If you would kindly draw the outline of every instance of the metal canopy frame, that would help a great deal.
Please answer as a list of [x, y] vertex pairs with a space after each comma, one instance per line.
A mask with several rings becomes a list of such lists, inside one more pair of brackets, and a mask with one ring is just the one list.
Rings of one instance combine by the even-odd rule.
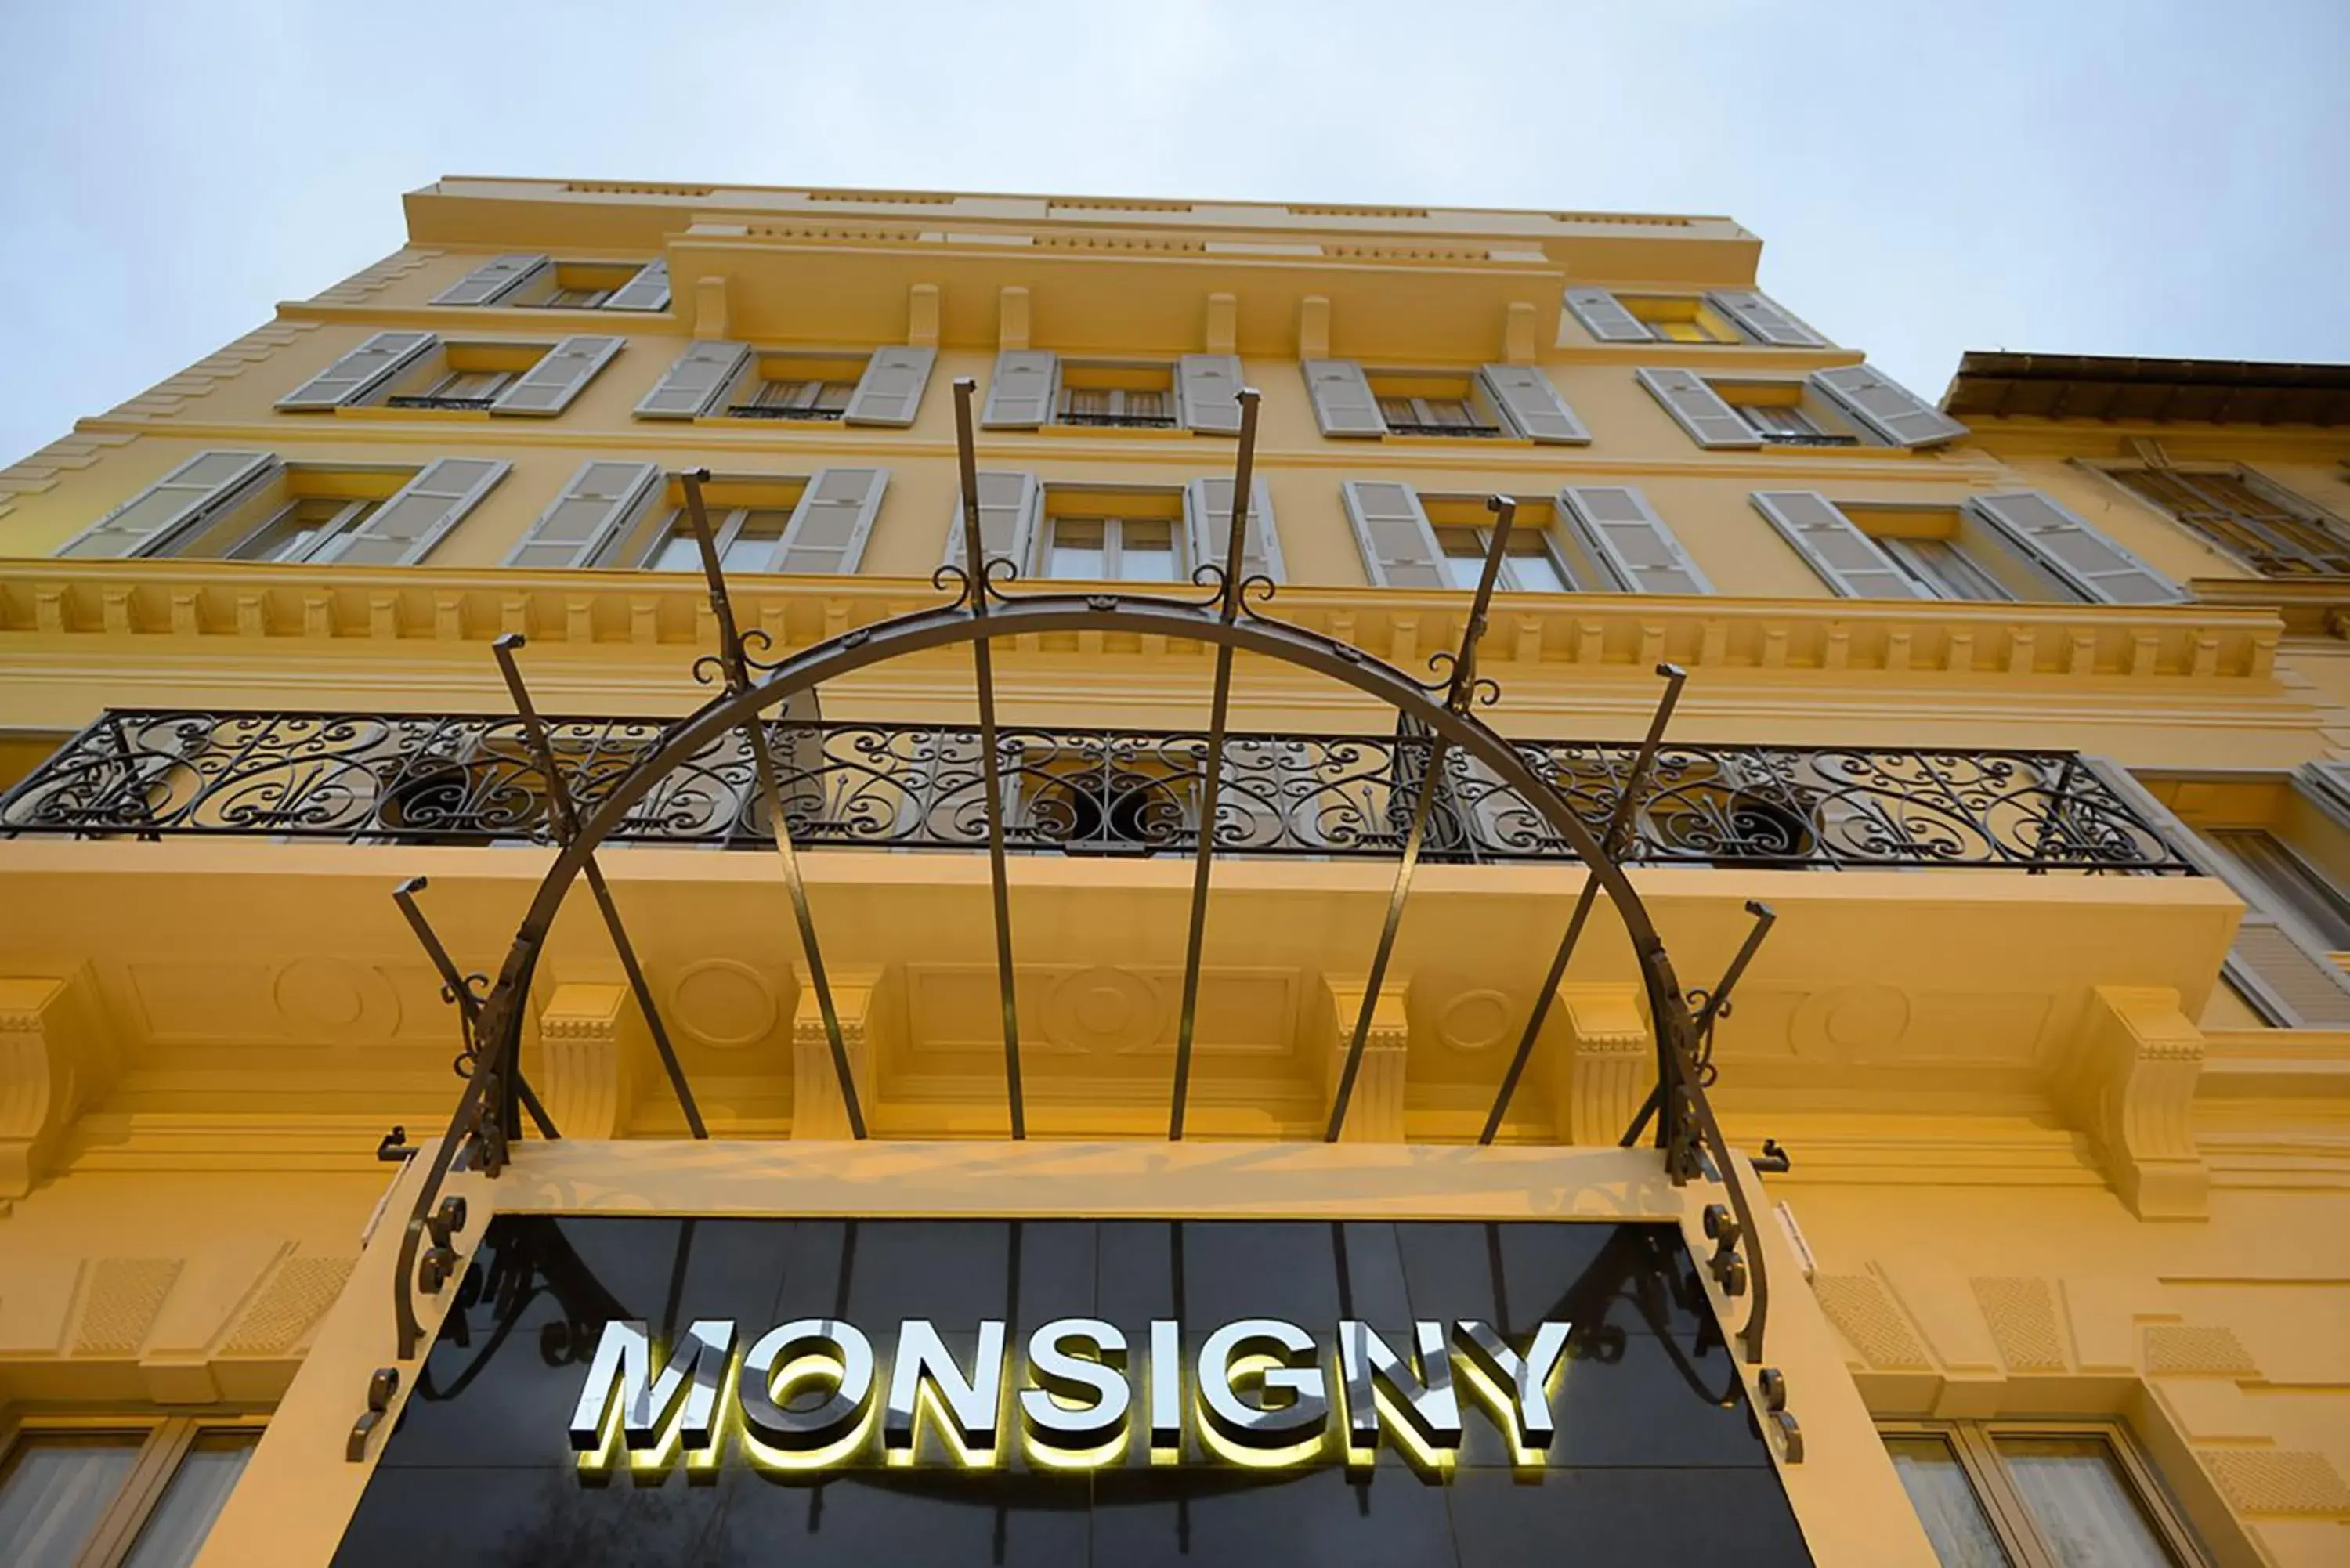
[[[1026, 1137], [999, 744], [992, 648], [995, 639], [1076, 631], [1145, 633], [1211, 645], [1215, 656], [1169, 1121], [1170, 1139], [1183, 1138], [1193, 1059], [1199, 988], [1220, 824], [1218, 790], [1230, 716], [1234, 656], [1243, 651], [1324, 675], [1384, 702], [1427, 738], [1388, 904], [1323, 1136], [1340, 1138], [1449, 753], [1461, 752], [1518, 794], [1584, 863], [1586, 877], [1478, 1140], [1496, 1137], [1562, 980], [1602, 894], [1621, 919], [1641, 972], [1658, 1054], [1656, 1086], [1621, 1141], [1632, 1147], [1649, 1131], [1675, 1185], [1704, 1179], [1725, 1190], [1705, 1217], [1717, 1249], [1708, 1266], [1725, 1294], [1750, 1298], [1737, 1338], [1750, 1366], [1763, 1362], [1770, 1289], [1747, 1180], [1708, 1102], [1713, 1029], [1773, 919], [1765, 908], [1729, 970], [1712, 990], [1684, 992], [1661, 940], [1618, 859], [1685, 677], [1669, 664], [1658, 667], [1667, 683], [1626, 789], [1598, 836], [1528, 757], [1476, 715], [1502, 694], [1476, 662], [1515, 514], [1513, 502], [1496, 495], [1489, 550], [1455, 649], [1435, 654], [1424, 681], [1355, 647], [1264, 614], [1275, 585], [1244, 570], [1259, 394], [1243, 388], [1227, 549], [1192, 575], [1206, 596], [1012, 589], [1016, 564], [986, 553], [979, 502], [970, 377], [953, 383], [962, 493], [962, 557], [933, 576], [948, 602], [868, 625], [772, 660], [766, 633], [738, 627], [702, 493], [707, 470], [681, 476], [720, 643], [694, 663], [696, 680], [721, 688], [583, 809], [574, 801], [515, 659], [523, 637], [501, 637], [493, 649], [546, 782], [557, 851], [494, 978], [460, 973], [417, 906], [418, 877], [395, 893], [460, 1012], [466, 1085], [408, 1218], [394, 1288], [399, 1357], [415, 1357], [423, 1341], [413, 1293], [447, 1285], [452, 1232], [463, 1226], [463, 1199], [440, 1196], [452, 1168], [498, 1176], [528, 1115], [541, 1137], [559, 1137], [522, 1075], [521, 1049], [528, 990], [552, 926], [574, 881], [585, 877], [694, 1137], [708, 1134], [595, 852], [669, 773], [731, 732], [748, 749], [852, 1137], [869, 1137], [763, 714], [842, 676], [915, 652], [969, 645], [978, 704], [996, 959], [1012, 1137]], [[1781, 1431], [1783, 1452], [1800, 1458], [1800, 1430], [1784, 1407], [1783, 1379], [1764, 1367], [1762, 1418]], [[1785, 1168], [1784, 1157], [1766, 1143], [1761, 1168]]]

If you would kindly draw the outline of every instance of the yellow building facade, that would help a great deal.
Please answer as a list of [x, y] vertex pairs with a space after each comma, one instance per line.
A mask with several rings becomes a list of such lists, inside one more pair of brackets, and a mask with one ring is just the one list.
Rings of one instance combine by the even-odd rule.
[[384, 1562], [1526, 1562], [2311, 1565], [2350, 1555], [2350, 377], [2336, 369], [1972, 355], [1938, 407], [1756, 287], [1761, 242], [1728, 218], [456, 179], [409, 194], [404, 248], [0, 474], [0, 1559], [40, 1564], [354, 1565]]

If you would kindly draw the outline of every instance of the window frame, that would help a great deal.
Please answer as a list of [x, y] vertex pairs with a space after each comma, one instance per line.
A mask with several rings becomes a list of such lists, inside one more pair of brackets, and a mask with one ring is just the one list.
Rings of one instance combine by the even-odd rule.
[[[385, 497], [288, 496], [226, 545], [218, 559], [244, 564], [288, 566], [309, 563], [343, 535], [361, 526], [383, 504]], [[240, 553], [259, 542], [267, 532], [307, 501], [327, 501], [338, 506], [336, 517], [321, 527], [308, 542], [288, 555], [248, 558]]]
[[130, 1553], [185, 1459], [202, 1436], [215, 1433], [251, 1433], [256, 1445], [268, 1424], [269, 1413], [243, 1407], [183, 1414], [115, 1410], [29, 1411], [0, 1425], [0, 1476], [5, 1476], [26, 1443], [45, 1438], [105, 1435], [139, 1436], [141, 1443], [130, 1468], [99, 1516], [74, 1563], [74, 1568], [117, 1568]]
[[[2350, 556], [2350, 521], [2240, 462], [2153, 462], [2132, 459], [2074, 458], [2074, 463], [2098, 477], [2106, 485], [2136, 506], [2146, 509], [2261, 580], [2287, 582], [2329, 578], [2341, 573], [2277, 571], [2262, 565], [2258, 558], [2187, 518], [2165, 503], [2133, 487], [2124, 476], [2132, 473], [2173, 473], [2188, 479], [2212, 476], [2230, 478], [2275, 507], [2296, 516], [2303, 524], [2335, 538], [2339, 553]], [[2266, 535], [2265, 525], [2232, 513], [2238, 526], [2251, 534]], [[2287, 545], [2286, 554], [2306, 560], [2298, 545]]]
[[[1566, 556], [1551, 527], [1543, 525], [1529, 526], [1522, 524], [1513, 528], [1512, 544], [1533, 535], [1537, 541], [1539, 550], [1523, 553], [1541, 555], [1565, 587], [1529, 587], [1518, 582], [1512, 562], [1519, 553], [1505, 551], [1495, 586], [1498, 592], [1555, 593], [1585, 593], [1593, 591], [1583, 585], [1582, 575]], [[1479, 560], [1491, 554], [1493, 530], [1490, 525], [1431, 523], [1440, 551], [1446, 560], [1470, 559], [1442, 550], [1447, 534], [1471, 534], [1478, 540]]]
[[[1056, 366], [1047, 427], [1079, 430], [1132, 431], [1137, 430], [1181, 431], [1187, 429], [1187, 415], [1181, 400], [1180, 367], [1176, 363], [1153, 360], [1063, 358]], [[1164, 379], [1163, 384], [1142, 387], [1071, 385], [1067, 375], [1074, 369], [1082, 379], [1087, 373], [1141, 374]], [[1079, 414], [1071, 408], [1072, 393], [1102, 394], [1113, 406], [1099, 414]], [[1130, 413], [1125, 406], [1128, 398], [1139, 393], [1159, 399], [1159, 414]]]
[[2119, 1471], [2123, 1484], [2178, 1568], [2212, 1568], [2212, 1561], [2156, 1469], [2122, 1422], [2107, 1417], [2023, 1417], [1975, 1420], [1877, 1418], [1878, 1438], [1940, 1439], [1948, 1447], [2014, 1568], [2064, 1568], [2047, 1542], [1996, 1444], [2000, 1438], [2085, 1438], [2102, 1442]]
[[[1161, 583], [1172, 587], [1189, 582], [1189, 533], [1182, 520], [1144, 515], [1073, 511], [1066, 514], [1055, 514], [1048, 506], [1036, 526], [1030, 576], [1038, 581]], [[1056, 534], [1062, 524], [1074, 523], [1099, 524], [1103, 531], [1102, 555], [1105, 571], [1099, 577], [1056, 578], [1050, 570]], [[1165, 579], [1153, 577], [1128, 578], [1118, 569], [1123, 556], [1125, 526], [1135, 522], [1168, 529], [1174, 575]]]
[[[1884, 452], [1904, 450], [1885, 441], [1842, 410], [1829, 406], [1808, 375], [1738, 374], [1710, 370], [1691, 371], [1731, 410], [1761, 443], [1761, 450]], [[1756, 407], [1787, 408], [1810, 430], [1801, 432], [1773, 431], [1757, 423], [1748, 410]], [[1736, 394], [1759, 390], [1795, 393], [1792, 401], [1742, 397]]]

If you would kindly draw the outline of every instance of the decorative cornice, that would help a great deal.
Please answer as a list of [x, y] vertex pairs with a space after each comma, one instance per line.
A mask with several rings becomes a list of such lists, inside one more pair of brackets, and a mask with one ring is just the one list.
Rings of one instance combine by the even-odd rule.
[[[2274, 610], [2194, 605], [2152, 608], [1924, 601], [1793, 600], [1589, 595], [1533, 600], [1498, 611], [1482, 657], [1495, 665], [1647, 669], [1665, 659], [1694, 670], [1867, 673], [1965, 680], [1989, 675], [2067, 682], [2099, 679], [2269, 681], [2282, 628]], [[516, 630], [539, 642], [648, 647], [712, 643], [706, 591], [693, 578], [654, 573], [412, 568], [336, 569], [213, 563], [41, 560], [0, 563], [0, 637], [242, 639], [480, 642]], [[1454, 642], [1468, 595], [1296, 586], [1281, 590], [1275, 612], [1295, 624], [1352, 642], [1411, 669]], [[732, 589], [738, 615], [788, 650], [937, 601], [938, 592], [920, 579], [863, 577], [834, 583], [739, 584]], [[1101, 636], [1087, 656], [1163, 652], [1165, 639]], [[1014, 639], [1014, 652], [1045, 652], [1027, 639]]]

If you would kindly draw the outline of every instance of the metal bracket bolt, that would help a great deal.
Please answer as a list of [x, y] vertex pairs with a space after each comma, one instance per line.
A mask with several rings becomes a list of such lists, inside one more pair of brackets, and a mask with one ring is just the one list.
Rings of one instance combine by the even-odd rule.
[[400, 1386], [400, 1373], [395, 1367], [380, 1367], [371, 1375], [368, 1386], [366, 1409], [353, 1425], [347, 1442], [346, 1454], [347, 1462], [359, 1463], [364, 1460], [369, 1438], [377, 1428], [383, 1422]]
[[1704, 1233], [1718, 1245], [1706, 1265], [1724, 1293], [1732, 1297], [1743, 1294], [1747, 1287], [1747, 1265], [1735, 1249], [1742, 1231], [1728, 1205], [1717, 1202], [1707, 1205], [1702, 1217]]

